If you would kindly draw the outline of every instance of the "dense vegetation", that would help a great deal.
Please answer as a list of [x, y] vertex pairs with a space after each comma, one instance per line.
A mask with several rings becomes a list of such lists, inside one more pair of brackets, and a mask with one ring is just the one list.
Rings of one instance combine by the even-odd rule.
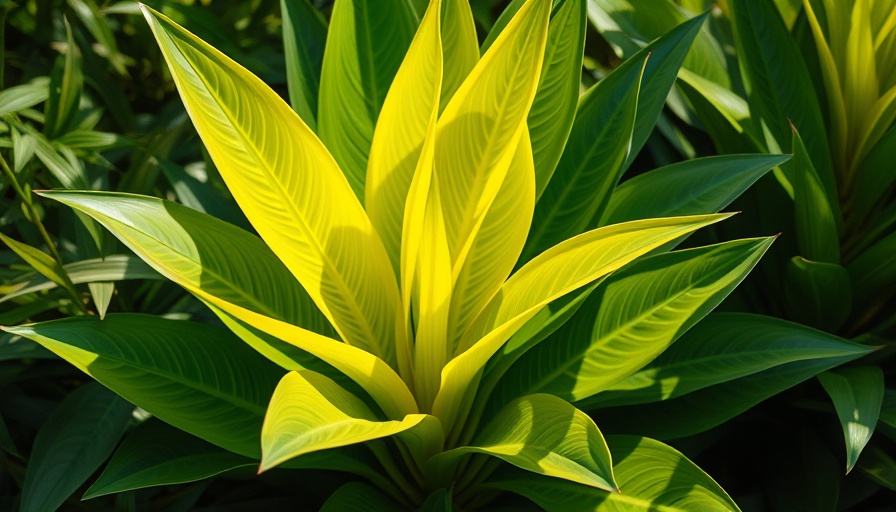
[[0, 458], [0, 510], [304, 510], [888, 511], [896, 499], [896, 391], [893, 374], [896, 322], [896, 0], [306, 0], [98, 2], [91, 0], [0, 0], [0, 188], [5, 205], [0, 220]]

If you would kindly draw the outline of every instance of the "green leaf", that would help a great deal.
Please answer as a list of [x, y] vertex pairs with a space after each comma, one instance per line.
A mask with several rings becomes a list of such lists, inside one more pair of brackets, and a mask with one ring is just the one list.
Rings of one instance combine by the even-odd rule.
[[394, 512], [402, 508], [376, 488], [360, 482], [349, 482], [339, 487], [327, 500], [321, 508], [319, 512]]
[[791, 157], [784, 155], [727, 155], [695, 159], [674, 164], [641, 174], [623, 183], [614, 190], [599, 225], [607, 225], [634, 220], [670, 216], [703, 214], [717, 212], [724, 208], [771, 169], [787, 161]]
[[536, 392], [552, 394], [571, 402], [586, 399], [631, 376], [669, 347], [674, 341], [719, 304], [750, 271], [769, 247], [773, 238], [729, 242], [718, 245], [662, 254], [639, 261], [614, 274], [601, 283], [574, 317], [549, 338], [525, 354], [503, 378], [492, 398], [498, 404], [514, 397]]
[[158, 165], [171, 185], [177, 197], [178, 202], [193, 209], [213, 216], [247, 230], [252, 230], [249, 223], [237, 205], [231, 200], [227, 199], [209, 183], [200, 181], [187, 172], [184, 168], [168, 160], [156, 158]]
[[893, 287], [896, 282], [896, 233], [892, 233], [877, 242], [858, 256], [847, 267], [852, 285], [854, 305], [854, 310], [863, 311], [882, 308], [883, 300], [893, 294]]
[[829, 203], [822, 183], [798, 132], [794, 128], [792, 146], [793, 154], [791, 179], [794, 191], [795, 217], [798, 243], [801, 255], [811, 260], [823, 263], [840, 264], [840, 244], [835, 209], [839, 203]]
[[101, 320], [105, 318], [106, 312], [111, 301], [115, 288], [114, 283], [110, 282], [89, 282], [88, 286], [98, 314]]
[[896, 160], [896, 126], [887, 132], [862, 161], [858, 167], [855, 175], [852, 205], [848, 222], [856, 226], [861, 225], [881, 202], [896, 181], [896, 173], [883, 171]]
[[572, 128], [578, 102], [585, 38], [587, 0], [566, 0], [559, 3], [552, 13], [540, 82], [527, 122], [531, 138], [536, 180], [536, 199], [541, 196], [559, 162]]
[[495, 417], [473, 440], [469, 446], [463, 446], [442, 453], [431, 459], [424, 470], [439, 485], [450, 482], [455, 467], [466, 454], [483, 454], [493, 456], [530, 472], [567, 480], [607, 491], [619, 492], [614, 480], [610, 452], [605, 440], [595, 424], [589, 417], [565, 401], [549, 395], [538, 394], [520, 398], [506, 405]]
[[337, 0], [333, 8], [322, 65], [317, 123], [320, 137], [342, 169], [356, 196], [363, 202], [368, 158], [376, 122], [393, 78], [398, 70], [417, 28], [417, 16], [408, 0]]
[[[143, 6], [145, 16], [162, 49], [189, 114], [225, 183], [260, 236], [300, 283], [345, 341], [395, 365], [394, 338], [404, 333], [395, 331], [397, 309], [401, 306], [397, 284], [386, 251], [365, 212], [327, 148], [277, 94], [256, 77], [218, 51], [163, 16]], [[337, 41], [348, 25], [338, 29], [335, 18], [328, 37]], [[351, 0], [340, 0], [335, 9], [352, 9]], [[321, 90], [326, 92], [327, 61], [325, 57]], [[329, 42], [327, 55], [339, 55]], [[319, 126], [323, 134], [325, 117], [320, 116]], [[346, 97], [358, 97], [354, 91], [345, 93]], [[377, 8], [376, 13], [389, 12], [387, 8]], [[390, 18], [390, 26], [400, 23]], [[321, 107], [327, 103], [322, 96]]]
[[852, 292], [849, 275], [846, 269], [838, 264], [814, 262], [797, 256], [788, 261], [785, 272], [785, 296], [793, 320], [828, 332], [837, 332], [847, 319], [852, 309]]
[[428, 415], [414, 414], [407, 415], [403, 420], [379, 421], [374, 413], [359, 399], [325, 376], [311, 371], [289, 372], [282, 378], [271, 399], [261, 432], [262, 459], [260, 471], [268, 470], [289, 460], [313, 452], [360, 443], [394, 435], [414, 427], [426, 419]]
[[[642, 404], [629, 406], [603, 408], [592, 413], [605, 431], [643, 434], [660, 439], [671, 439], [689, 436], [712, 428], [738, 415], [764, 400], [831, 368], [866, 355], [874, 350], [803, 326], [768, 317], [744, 314], [715, 314], [697, 324], [649, 367], [621, 384], [613, 391], [612, 402]], [[578, 406], [587, 410], [608, 405], [594, 402], [601, 399], [599, 394], [594, 401]], [[784, 348], [782, 353], [767, 350], [770, 345]], [[807, 343], [813, 350], [805, 349]]]
[[321, 70], [327, 36], [327, 23], [319, 11], [312, 6], [308, 0], [280, 0], [283, 28], [283, 40], [290, 102], [292, 107], [312, 130], [316, 130]]
[[846, 472], [849, 473], [855, 465], [862, 451], [871, 438], [878, 420], [884, 396], [884, 374], [879, 367], [864, 366], [866, 367], [845, 368], [818, 374], [818, 379], [832, 400], [842, 425], [846, 444]]
[[0, 93], [0, 116], [4, 116], [27, 109], [47, 100], [49, 93], [49, 85], [50, 79], [47, 77], [38, 77], [25, 84], [17, 85], [3, 89]]
[[858, 468], [873, 481], [878, 484], [883, 486], [892, 491], [896, 491], [896, 461], [885, 451], [875, 446], [871, 446], [867, 453], [858, 464]]
[[[772, 0], [731, 0], [737, 43], [737, 53], [748, 94], [748, 99], [753, 116], [769, 131], [775, 145], [785, 153], [791, 150], [793, 137], [790, 123], [799, 130], [820, 179], [829, 204], [836, 204], [836, 191], [833, 165], [826, 131], [815, 89], [800, 51], [780, 16]], [[785, 188], [791, 185], [785, 182]]]
[[[104, 259], [99, 258], [70, 263], [63, 266], [65, 273], [71, 280], [73, 284], [140, 279], [163, 279], [160, 274], [144, 263], [140, 259], [125, 255], [112, 255]], [[40, 274], [30, 273], [22, 276], [7, 285], [0, 285], [0, 293], [4, 294], [0, 299], [0, 303], [31, 293], [53, 289], [59, 285]], [[10, 324], [19, 322], [0, 322]]]
[[36, 141], [34, 137], [28, 134], [22, 134], [13, 127], [10, 127], [10, 133], [13, 151], [13, 170], [17, 175], [24, 169], [26, 164], [31, 161], [35, 151]]
[[[546, 249], [593, 227], [623, 171], [623, 165], [629, 153], [646, 61], [642, 61], [642, 67], [638, 69], [632, 66], [621, 67], [599, 82], [580, 101], [574, 125], [562, 157], [555, 172], [536, 205], [531, 227], [520, 262], [525, 262]], [[584, 190], [589, 195], [582, 198]]]
[[109, 494], [156, 486], [180, 484], [204, 479], [241, 467], [255, 467], [257, 462], [221, 449], [156, 419], [150, 419], [139, 426], [129, 434], [115, 452], [102, 474], [83, 496], [85, 500]]
[[815, 360], [854, 359], [872, 353], [871, 349], [801, 325], [763, 316], [739, 313], [713, 313], [694, 326], [666, 351], [642, 370], [581, 405], [588, 408], [647, 403], [673, 399], [697, 391], [762, 372], [779, 366]]
[[22, 489], [21, 512], [56, 510], [102, 463], [113, 451], [131, 419], [134, 407], [98, 384], [90, 383], [67, 396], [55, 409], [36, 436], [27, 468]]
[[21, 454], [18, 451], [12, 439], [5, 422], [0, 415], [0, 450], [16, 457], [22, 458]]
[[32, 359], [54, 359], [56, 356], [39, 345], [25, 338], [7, 333], [2, 333], [0, 336], [0, 362], [9, 360]]
[[607, 439], [614, 462], [614, 473], [620, 489], [620, 493], [610, 493], [556, 479], [550, 479], [518, 471], [508, 472], [485, 483], [485, 487], [508, 491], [526, 497], [548, 512], [673, 512], [713, 511], [739, 512], [739, 508], [719, 485], [683, 455], [674, 449], [655, 440], [630, 436], [609, 436]]
[[45, 119], [44, 130], [47, 138], [54, 139], [65, 133], [71, 128], [78, 110], [83, 84], [79, 51], [72, 35], [71, 27], [65, 19], [66, 37], [67, 37], [65, 55], [58, 58], [51, 75], [50, 88], [48, 100], [45, 106]]
[[137, 314], [110, 314], [102, 321], [95, 317], [77, 317], [30, 325], [3, 328], [8, 332], [36, 341], [83, 371], [124, 398], [170, 424], [227, 450], [256, 459], [260, 456], [258, 437], [268, 398], [275, 386], [279, 370], [228, 332], [208, 325]]
[[61, 286], [68, 291], [72, 298], [76, 299], [80, 296], [70, 278], [63, 267], [50, 255], [38, 249], [12, 239], [0, 233], [0, 240], [4, 243], [35, 270], [57, 285]]

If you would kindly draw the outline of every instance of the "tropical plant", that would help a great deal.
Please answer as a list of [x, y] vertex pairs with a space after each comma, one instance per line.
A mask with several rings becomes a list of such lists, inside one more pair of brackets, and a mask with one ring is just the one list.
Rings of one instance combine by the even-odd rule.
[[[774, 428], [764, 438], [796, 432], [804, 448], [794, 455], [792, 466], [804, 466], [806, 453], [812, 453], [815, 485], [800, 486], [818, 502], [810, 510], [834, 510], [836, 506], [866, 510], [878, 499], [892, 500], [892, 493], [868, 485], [868, 481], [896, 491], [894, 440], [893, 340], [896, 335], [894, 255], [896, 246], [896, 174], [892, 170], [896, 137], [896, 2], [889, 0], [760, 0], [730, 0], [720, 3], [710, 29], [697, 42], [680, 75], [678, 102], [673, 108], [688, 124], [704, 129], [718, 152], [789, 151], [795, 156], [742, 198], [745, 211], [751, 212], [739, 219], [742, 229], [780, 230], [785, 234], [755, 274], [725, 307], [783, 317], [883, 349], [847, 367], [818, 375], [818, 383], [790, 393], [791, 408], [776, 408], [776, 421], [762, 421]], [[676, 15], [665, 18], [688, 17], [687, 7], [704, 9], [708, 2], [658, 2], [593, 0], [593, 20], [620, 50], [636, 48], [639, 41], [662, 28], [655, 15], [657, 4]], [[838, 416], [844, 433], [839, 441], [818, 425], [834, 426]], [[866, 479], [843, 479], [855, 466]], [[728, 237], [736, 232], [721, 226], [717, 232]], [[786, 510], [794, 504], [785, 498], [778, 505]], [[827, 422], [821, 421], [817, 410], [828, 412]], [[677, 414], [692, 414], [682, 406]], [[876, 428], [884, 434], [871, 437]], [[842, 500], [836, 495], [843, 484]]]
[[[769, 247], [773, 238], [745, 239], [673, 252], [690, 233], [730, 217], [718, 212], [785, 157], [749, 155], [704, 159], [652, 171], [615, 187], [647, 139], [705, 16], [685, 22], [642, 50], [579, 98], [586, 15], [585, 0], [512, 1], [479, 51], [469, 3], [462, 0], [432, 0], [420, 15], [406, 1], [337, 0], [328, 25], [309, 2], [284, 2], [291, 107], [251, 73], [159, 12], [142, 7], [205, 148], [259, 237], [233, 225], [167, 200], [125, 193], [59, 190], [39, 192], [102, 224], [148, 265], [204, 302], [231, 331], [196, 322], [129, 313], [79, 317], [5, 328], [10, 333], [34, 340], [158, 419], [141, 424], [122, 444], [87, 497], [150, 486], [193, 481], [260, 461], [259, 471], [332, 470], [348, 475], [322, 506], [331, 510], [472, 509], [501, 505], [559, 510], [738, 510], [718, 485], [676, 450], [652, 439], [622, 435], [605, 437], [583, 409], [642, 400], [659, 392], [668, 399], [761, 372], [786, 367], [784, 380], [803, 379], [871, 350], [794, 324], [770, 322], [758, 337], [749, 333], [714, 344], [709, 328], [657, 367], [658, 356], [732, 291]], [[680, 386], [664, 380], [667, 367], [690, 366]], [[749, 316], [719, 319], [752, 327]], [[672, 184], [687, 188], [688, 194], [666, 194]]]

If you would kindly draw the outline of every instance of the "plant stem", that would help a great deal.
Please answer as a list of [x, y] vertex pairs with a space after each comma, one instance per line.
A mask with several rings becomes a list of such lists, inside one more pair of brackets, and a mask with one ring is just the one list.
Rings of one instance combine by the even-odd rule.
[[[42, 223], [34, 207], [31, 197], [24, 190], [18, 182], [14, 173], [4, 158], [0, 154], [0, 166], [7, 177], [16, 193], [20, 198], [25, 207], [32, 222], [37, 228], [40, 234], [48, 248], [50, 254], [57, 263], [60, 269], [63, 269], [63, 261], [60, 254], [46, 229]], [[83, 313], [86, 313], [86, 307], [80, 297], [72, 296], [76, 304]]]
[[403, 491], [404, 495], [414, 503], [419, 504], [422, 500], [422, 496], [415, 486], [409, 482], [405, 476], [396, 465], [388, 449], [384, 444], [375, 441], [368, 443], [368, 447], [380, 463], [394, 483]]

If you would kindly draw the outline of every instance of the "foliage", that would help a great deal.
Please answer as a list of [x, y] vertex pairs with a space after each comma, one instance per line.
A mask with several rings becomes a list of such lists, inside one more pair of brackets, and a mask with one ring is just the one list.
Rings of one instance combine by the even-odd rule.
[[[734, 230], [719, 227], [720, 236], [732, 236], [744, 228], [783, 231], [782, 241], [724, 307], [783, 317], [881, 349], [841, 369], [819, 374], [818, 382], [787, 395], [791, 402], [781, 427], [765, 420], [767, 438], [798, 424], [813, 424], [824, 440], [807, 449], [825, 452], [816, 456], [842, 463], [819, 463], [807, 493], [823, 494], [843, 488], [842, 496], [819, 501], [817, 510], [868, 509], [878, 500], [892, 500], [892, 494], [866, 485], [869, 480], [893, 490], [893, 475], [882, 468], [892, 467], [893, 440], [884, 418], [891, 414], [883, 397], [892, 394], [895, 280], [892, 274], [896, 183], [892, 157], [896, 133], [896, 3], [889, 0], [805, 1], [733, 0], [720, 2], [702, 41], [699, 37], [679, 77], [678, 93], [669, 103], [685, 124], [702, 129], [719, 153], [791, 151], [794, 156], [740, 200], [748, 212]], [[659, 35], [654, 5], [634, 0], [592, 0], [592, 19], [607, 39], [625, 54], [645, 39]], [[708, 7], [707, 2], [661, 2], [665, 8], [683, 17]], [[773, 490], [762, 498], [783, 509], [793, 505]], [[842, 426], [845, 442], [832, 436], [837, 416]], [[818, 422], [816, 409], [830, 412], [828, 418]], [[858, 467], [862, 476], [841, 477]], [[855, 486], [867, 486], [869, 491], [854, 492]]]

